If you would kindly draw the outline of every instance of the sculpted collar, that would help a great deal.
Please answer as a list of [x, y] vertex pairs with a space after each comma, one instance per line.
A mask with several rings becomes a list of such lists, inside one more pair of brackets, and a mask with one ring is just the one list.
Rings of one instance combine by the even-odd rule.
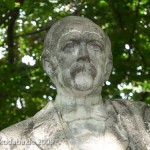
[[[107, 110], [105, 105], [102, 101], [101, 97], [97, 96], [93, 97], [80, 98], [70, 97], [57, 96], [56, 98], [56, 102], [54, 104], [55, 108], [56, 106], [57, 111], [63, 120], [63, 121], [67, 122], [71, 122], [75, 120], [84, 119], [95, 118], [93, 119], [100, 120], [106, 120], [108, 115], [107, 114]], [[62, 100], [63, 98], [63, 102], [62, 104]]]
[[82, 97], [80, 98], [79, 96], [79, 98], [65, 94], [65, 95], [58, 94], [56, 97], [55, 101], [55, 105], [57, 106], [61, 105], [59, 106], [69, 106], [82, 105], [89, 106], [94, 105], [100, 103], [98, 104], [103, 104], [103, 101], [101, 95], [94, 96], [92, 95], [86, 97]]

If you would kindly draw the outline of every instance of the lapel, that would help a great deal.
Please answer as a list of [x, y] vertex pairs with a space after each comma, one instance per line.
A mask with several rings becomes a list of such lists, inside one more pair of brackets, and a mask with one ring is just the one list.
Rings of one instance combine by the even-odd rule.
[[38, 149], [56, 150], [69, 150], [69, 147], [67, 141], [62, 124], [61, 123], [57, 113], [52, 103], [53, 102], [49, 102], [44, 108], [33, 117], [32, 128], [32, 129], [28, 135], [29, 139], [30, 139], [40, 148]]
[[127, 131], [130, 142], [130, 144], [129, 146], [134, 149], [141, 150], [147, 150], [150, 146], [149, 141], [150, 139], [148, 134], [146, 131], [144, 121], [144, 113], [146, 105], [145, 103], [139, 102], [134, 102], [127, 100], [115, 100], [110, 102], [113, 107], [115, 112], [116, 112], [117, 116], [119, 116], [120, 120], [120, 125], [121, 123], [123, 127], [124, 125], [125, 130]]

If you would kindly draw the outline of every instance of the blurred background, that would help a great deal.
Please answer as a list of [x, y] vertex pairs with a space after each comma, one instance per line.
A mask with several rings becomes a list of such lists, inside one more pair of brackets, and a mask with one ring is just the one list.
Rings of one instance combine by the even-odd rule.
[[38, 111], [45, 106], [48, 101], [55, 100], [56, 90], [51, 81], [43, 70], [40, 59], [41, 54], [43, 50], [43, 46], [44, 38], [48, 30], [54, 22], [66, 16], [73, 15], [87, 17], [92, 20], [101, 27], [107, 33], [111, 40], [112, 44], [113, 59], [114, 65], [109, 81], [106, 81], [102, 91], [103, 99], [121, 99], [147, 102], [148, 106], [150, 103], [150, 1], [146, 0], [0, 0], [0, 130], [15, 123], [34, 115]]

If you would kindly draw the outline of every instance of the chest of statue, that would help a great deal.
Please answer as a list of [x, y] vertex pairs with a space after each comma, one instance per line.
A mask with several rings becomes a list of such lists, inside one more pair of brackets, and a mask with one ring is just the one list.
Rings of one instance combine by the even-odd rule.
[[108, 149], [115, 150], [126, 150], [128, 146], [129, 143], [127, 133], [120, 124], [120, 123], [117, 117], [111, 111], [107, 114], [106, 112], [102, 110], [101, 106], [96, 105], [90, 108], [82, 108], [71, 110], [71, 112], [67, 113], [64, 112], [62, 116], [62, 122], [65, 129], [65, 134], [66, 134], [69, 145], [73, 145], [73, 148], [79, 150], [110, 150]]
[[[147, 134], [142, 127], [142, 120], [140, 116], [137, 112], [135, 108], [132, 108], [132, 114], [128, 112], [130, 110], [123, 104], [115, 101], [111, 104], [106, 104], [104, 108], [105, 112], [100, 105], [94, 105], [91, 107], [79, 107], [79, 108], [71, 106], [66, 108], [62, 111], [61, 107], [57, 107], [57, 108], [50, 104], [50, 106], [46, 115], [47, 118], [44, 118], [42, 110], [39, 115], [37, 114], [33, 119], [39, 118], [39, 116], [42, 116], [35, 125], [35, 129], [31, 132], [30, 137], [35, 142], [39, 137], [41, 141], [42, 140], [47, 140], [51, 139], [54, 143], [47, 145], [40, 145], [43, 149], [60, 150], [120, 150], [149, 150], [146, 143], [148, 138]], [[38, 122], [44, 122], [40, 126]], [[41, 121], [44, 119], [48, 120], [45, 122]]]
[[[77, 149], [80, 150], [110, 150], [108, 149], [115, 150], [127, 150], [128, 140], [118, 139], [119, 135], [116, 134], [119, 134], [114, 131], [116, 130], [113, 130], [113, 126], [107, 128], [107, 124], [106, 126], [107, 121], [102, 119], [103, 120], [90, 119], [86, 119], [84, 120], [80, 120], [74, 121], [68, 124], [68, 126], [72, 135], [72, 137], [76, 146]], [[110, 131], [111, 128], [111, 133]]]

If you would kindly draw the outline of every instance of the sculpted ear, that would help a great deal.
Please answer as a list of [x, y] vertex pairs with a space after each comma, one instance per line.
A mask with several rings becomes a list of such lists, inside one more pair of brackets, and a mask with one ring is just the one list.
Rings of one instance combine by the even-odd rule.
[[111, 49], [111, 43], [109, 38], [106, 34], [105, 45], [105, 50], [107, 57], [106, 56], [105, 70], [105, 75], [104, 73], [105, 77], [105, 81], [108, 80], [111, 73], [112, 68], [113, 64], [113, 59]]
[[108, 80], [111, 73], [112, 67], [112, 62], [107, 61], [105, 69], [105, 81], [107, 81]]
[[41, 58], [44, 70], [45, 70], [48, 75], [49, 75], [52, 79], [55, 74], [57, 69], [57, 67], [58, 65], [56, 57], [51, 58], [53, 57], [51, 56], [49, 51], [46, 49], [45, 49], [42, 54]]

